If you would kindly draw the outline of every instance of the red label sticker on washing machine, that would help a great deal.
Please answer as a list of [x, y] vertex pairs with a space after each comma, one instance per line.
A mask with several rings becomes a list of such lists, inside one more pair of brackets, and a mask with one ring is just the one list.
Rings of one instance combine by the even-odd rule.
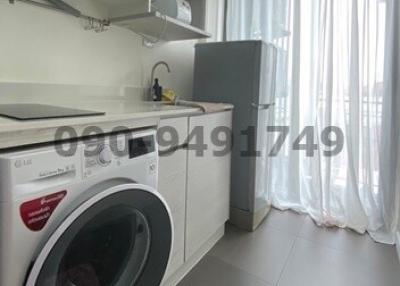
[[42, 230], [61, 201], [66, 197], [67, 191], [63, 191], [49, 195], [30, 201], [23, 203], [20, 207], [20, 211], [21, 217], [24, 223], [30, 230], [34, 231], [38, 231]]

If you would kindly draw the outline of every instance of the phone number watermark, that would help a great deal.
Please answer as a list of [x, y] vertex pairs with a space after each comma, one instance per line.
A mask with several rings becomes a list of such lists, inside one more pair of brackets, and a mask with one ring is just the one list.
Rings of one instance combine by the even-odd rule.
[[[235, 152], [240, 152], [240, 156], [245, 157], [260, 157], [264, 155], [262, 149], [269, 147], [268, 154], [269, 157], [276, 157], [280, 155], [286, 145], [293, 151], [304, 152], [307, 157], [313, 157], [317, 154], [321, 154], [326, 157], [333, 157], [339, 155], [344, 149], [345, 138], [344, 133], [340, 127], [334, 126], [329, 126], [317, 133], [315, 126], [307, 126], [303, 128], [299, 134], [294, 134], [291, 130], [290, 126], [267, 126], [263, 131], [259, 127], [251, 126], [235, 134], [230, 127], [222, 126], [217, 126], [210, 131], [203, 126], [194, 127], [185, 138], [181, 138], [177, 129], [171, 126], [165, 126], [158, 129], [155, 138], [157, 144], [164, 150], [173, 149], [185, 142], [185, 148], [191, 151], [194, 151], [196, 156], [204, 156], [207, 151], [212, 150], [213, 156], [222, 157], [231, 153], [235, 147]], [[72, 127], [65, 126], [57, 129], [55, 136], [55, 142], [63, 142], [60, 144], [56, 144], [56, 150], [59, 155], [64, 157], [71, 156], [75, 154], [81, 141], [88, 146], [96, 146], [100, 148], [108, 143], [112, 152], [117, 156], [122, 156], [129, 153], [129, 149], [127, 146], [121, 151], [118, 143], [124, 136], [124, 141], [129, 142], [135, 132], [127, 127], [120, 126], [115, 128], [110, 132], [106, 133], [100, 127], [94, 126], [86, 127], [81, 135]], [[92, 148], [93, 155], [98, 152], [98, 148]]]

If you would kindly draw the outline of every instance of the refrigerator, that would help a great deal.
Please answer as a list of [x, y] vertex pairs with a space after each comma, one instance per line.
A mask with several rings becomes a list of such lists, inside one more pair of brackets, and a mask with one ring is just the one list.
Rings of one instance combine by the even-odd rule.
[[232, 172], [231, 179], [231, 216], [230, 221], [238, 227], [252, 231], [256, 229], [269, 212], [270, 206], [268, 199], [269, 178], [270, 172], [268, 155], [272, 146], [272, 134], [267, 133], [267, 127], [273, 125], [275, 97], [277, 58], [277, 50], [273, 45], [260, 41], [238, 41], [234, 42], [203, 43], [195, 46], [194, 97], [194, 101], [230, 103], [234, 105], [233, 120]]

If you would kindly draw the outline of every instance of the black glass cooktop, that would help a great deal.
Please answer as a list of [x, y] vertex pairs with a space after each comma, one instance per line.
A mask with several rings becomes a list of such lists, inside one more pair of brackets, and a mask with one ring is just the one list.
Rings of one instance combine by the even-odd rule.
[[105, 115], [105, 112], [101, 112], [85, 110], [67, 108], [48, 105], [38, 104], [0, 104], [0, 116], [2, 116], [14, 119], [21, 120], [49, 119], [73, 117], [90, 116]]

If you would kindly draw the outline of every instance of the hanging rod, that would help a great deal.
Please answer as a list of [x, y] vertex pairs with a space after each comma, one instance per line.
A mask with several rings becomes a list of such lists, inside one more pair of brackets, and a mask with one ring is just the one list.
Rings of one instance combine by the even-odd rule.
[[59, 0], [47, 0], [52, 3], [53, 3], [53, 5], [35, 1], [33, 0], [9, 0], [10, 5], [11, 4], [15, 4], [15, 2], [19, 2], [31, 5], [38, 7], [47, 9], [59, 12], [70, 15], [87, 20], [91, 22], [96, 22], [104, 26], [110, 26], [110, 21], [89, 16], [83, 14], [78, 10], [67, 4], [63, 1]]

